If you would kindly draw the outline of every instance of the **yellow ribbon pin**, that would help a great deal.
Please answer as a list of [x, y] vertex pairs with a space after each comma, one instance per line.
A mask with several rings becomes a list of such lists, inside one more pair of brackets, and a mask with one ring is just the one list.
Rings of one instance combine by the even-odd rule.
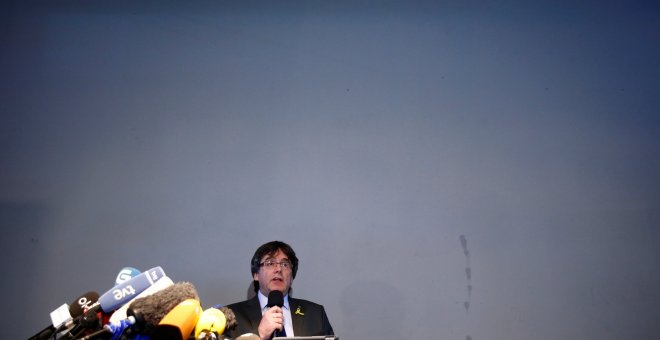
[[299, 315], [304, 316], [304, 313], [301, 312], [301, 308], [299, 305], [294, 313], [295, 314]]

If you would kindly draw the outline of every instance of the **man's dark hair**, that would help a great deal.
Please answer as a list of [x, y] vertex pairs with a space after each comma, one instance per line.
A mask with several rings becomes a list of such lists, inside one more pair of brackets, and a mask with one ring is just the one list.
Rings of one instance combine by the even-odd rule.
[[[265, 256], [274, 256], [277, 252], [279, 250], [285, 254], [292, 265], [292, 277], [295, 279], [298, 267], [298, 259], [293, 249], [287, 244], [283, 242], [279, 241], [271, 241], [260, 246], [255, 252], [252, 258], [251, 263], [251, 271], [253, 275], [259, 272], [261, 260]], [[259, 290], [259, 283], [256, 279], [253, 281], [255, 293]]]

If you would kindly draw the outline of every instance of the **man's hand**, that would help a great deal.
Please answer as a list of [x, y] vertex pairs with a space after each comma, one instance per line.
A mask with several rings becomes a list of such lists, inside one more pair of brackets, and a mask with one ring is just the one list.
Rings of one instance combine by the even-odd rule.
[[259, 336], [263, 340], [267, 340], [271, 339], [271, 336], [275, 330], [281, 330], [283, 327], [283, 315], [282, 310], [279, 306], [274, 306], [265, 311], [262, 317], [261, 321], [258, 327]]

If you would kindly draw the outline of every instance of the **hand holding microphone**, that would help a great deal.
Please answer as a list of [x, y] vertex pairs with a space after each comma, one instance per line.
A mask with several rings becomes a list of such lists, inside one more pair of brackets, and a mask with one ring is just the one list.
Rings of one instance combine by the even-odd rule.
[[284, 316], [281, 308], [284, 304], [283, 292], [274, 290], [269, 293], [267, 307], [271, 307], [266, 310], [262, 316], [262, 319], [259, 325], [258, 330], [259, 334], [262, 339], [269, 339], [274, 336], [278, 336], [284, 331]]
[[274, 333], [282, 329], [283, 329], [283, 316], [281, 308], [276, 306], [273, 306], [264, 312], [260, 323], [258, 329], [258, 331], [262, 339], [270, 339]]

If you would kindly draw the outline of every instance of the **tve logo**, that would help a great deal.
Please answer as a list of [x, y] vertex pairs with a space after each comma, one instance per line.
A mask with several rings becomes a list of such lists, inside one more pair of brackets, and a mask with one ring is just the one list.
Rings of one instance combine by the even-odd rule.
[[121, 300], [130, 295], [135, 295], [136, 293], [135, 289], [130, 285], [127, 285], [127, 286], [121, 289], [116, 289], [112, 291], [114, 299], [117, 300]]

